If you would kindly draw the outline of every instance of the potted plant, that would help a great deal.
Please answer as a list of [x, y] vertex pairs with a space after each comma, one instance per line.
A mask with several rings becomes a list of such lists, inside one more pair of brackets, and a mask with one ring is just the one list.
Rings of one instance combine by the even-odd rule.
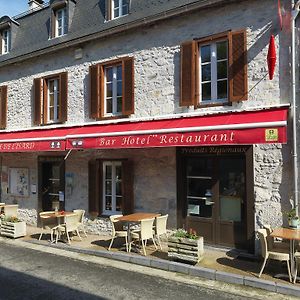
[[175, 260], [185, 261], [193, 263], [199, 262], [203, 257], [204, 250], [203, 245], [203, 237], [198, 236], [194, 230], [190, 229], [188, 233], [185, 229], [177, 229], [172, 235], [168, 237], [168, 257], [169, 257]]
[[1, 219], [0, 233], [3, 237], [4, 236], [15, 238], [23, 236], [27, 235], [26, 234], [26, 223], [23, 221], [14, 216], [10, 216], [8, 217], [2, 216]]
[[289, 212], [286, 213], [288, 219], [288, 223], [290, 227], [294, 228], [298, 228], [299, 222], [299, 218], [296, 211], [296, 208], [292, 208]]

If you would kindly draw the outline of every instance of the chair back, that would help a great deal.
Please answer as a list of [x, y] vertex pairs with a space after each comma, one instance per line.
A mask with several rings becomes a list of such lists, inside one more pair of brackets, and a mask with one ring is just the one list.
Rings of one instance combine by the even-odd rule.
[[4, 213], [6, 217], [10, 217], [14, 216], [17, 217], [18, 213], [18, 205], [5, 205], [4, 208]]
[[154, 218], [151, 218], [147, 219], [141, 220], [141, 239], [144, 240], [148, 239], [153, 238], [153, 228]]
[[83, 225], [84, 221], [85, 210], [81, 209], [74, 209], [73, 212], [79, 214], [80, 216], [80, 223], [82, 223]]
[[155, 231], [156, 235], [161, 235], [167, 233], [167, 224], [168, 214], [165, 215], [156, 217], [155, 219], [156, 221]]
[[58, 225], [57, 218], [51, 218], [53, 217], [49, 218], [45, 217], [45, 215], [51, 214], [54, 212], [52, 211], [43, 211], [45, 212], [40, 212], [39, 215], [41, 222], [42, 227], [45, 229]]
[[66, 230], [69, 232], [76, 230], [80, 224], [80, 215], [76, 213], [68, 215], [65, 216], [65, 222]]
[[266, 230], [267, 236], [266, 240], [267, 238], [268, 249], [273, 249], [274, 247], [274, 238], [269, 235], [271, 234], [273, 230], [272, 231], [271, 225], [268, 224], [264, 224], [263, 227]]
[[116, 219], [117, 218], [123, 216], [123, 215], [119, 214], [121, 215], [111, 215], [110, 218], [112, 229], [112, 231], [113, 235], [114, 235], [116, 231], [122, 231], [123, 229], [123, 223]]
[[266, 229], [260, 229], [256, 232], [258, 232], [258, 235], [260, 240], [261, 250], [261, 254], [264, 259], [268, 254], [268, 250], [267, 239], [266, 240], [267, 236], [267, 232]]

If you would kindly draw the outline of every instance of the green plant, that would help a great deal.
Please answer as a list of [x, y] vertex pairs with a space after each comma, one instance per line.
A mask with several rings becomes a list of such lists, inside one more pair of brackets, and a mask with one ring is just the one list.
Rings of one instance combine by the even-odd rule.
[[178, 229], [174, 232], [172, 236], [180, 238], [187, 238], [192, 239], [194, 240], [198, 238], [198, 235], [197, 235], [195, 230], [191, 229], [190, 229], [188, 233], [185, 229], [180, 228]]
[[296, 209], [294, 208], [292, 208], [292, 209], [284, 214], [287, 216], [288, 220], [298, 220], [299, 218], [297, 215]]
[[1, 220], [5, 222], [9, 222], [16, 223], [20, 222], [22, 221], [15, 216], [13, 216], [5, 217], [5, 216], [0, 219], [3, 219]]

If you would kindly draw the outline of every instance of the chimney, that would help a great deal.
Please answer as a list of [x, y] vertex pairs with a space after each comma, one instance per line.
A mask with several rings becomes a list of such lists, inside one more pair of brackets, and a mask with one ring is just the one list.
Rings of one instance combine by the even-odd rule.
[[39, 8], [42, 8], [43, 2], [45, 1], [41, 0], [28, 0], [29, 10], [35, 10]]

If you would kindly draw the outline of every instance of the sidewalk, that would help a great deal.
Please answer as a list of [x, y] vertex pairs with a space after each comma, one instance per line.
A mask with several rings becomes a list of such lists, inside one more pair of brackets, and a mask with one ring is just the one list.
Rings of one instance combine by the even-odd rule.
[[107, 250], [110, 242], [110, 235], [89, 235], [81, 241], [75, 235], [70, 245], [60, 241], [56, 244], [49, 244], [50, 235], [44, 234], [40, 242], [38, 239], [41, 229], [27, 225], [27, 236], [19, 239], [28, 242], [43, 245], [47, 247], [53, 247], [71, 251], [93, 255], [155, 268], [201, 277], [207, 279], [215, 280], [259, 288], [274, 292], [300, 297], [300, 285], [299, 281], [295, 284], [290, 283], [287, 278], [278, 279], [273, 276], [276, 274], [287, 274], [286, 265], [276, 261], [270, 262], [265, 269], [264, 273], [259, 279], [257, 275], [263, 263], [252, 256], [242, 256], [238, 251], [209, 247], [205, 246], [205, 252], [204, 259], [194, 266], [188, 264], [171, 261], [167, 255], [167, 246], [166, 241], [162, 243], [163, 249], [156, 250], [152, 244], [147, 245], [147, 255], [146, 257], [135, 251], [130, 253], [127, 253], [123, 244], [124, 240], [120, 238], [115, 239], [111, 252]]

